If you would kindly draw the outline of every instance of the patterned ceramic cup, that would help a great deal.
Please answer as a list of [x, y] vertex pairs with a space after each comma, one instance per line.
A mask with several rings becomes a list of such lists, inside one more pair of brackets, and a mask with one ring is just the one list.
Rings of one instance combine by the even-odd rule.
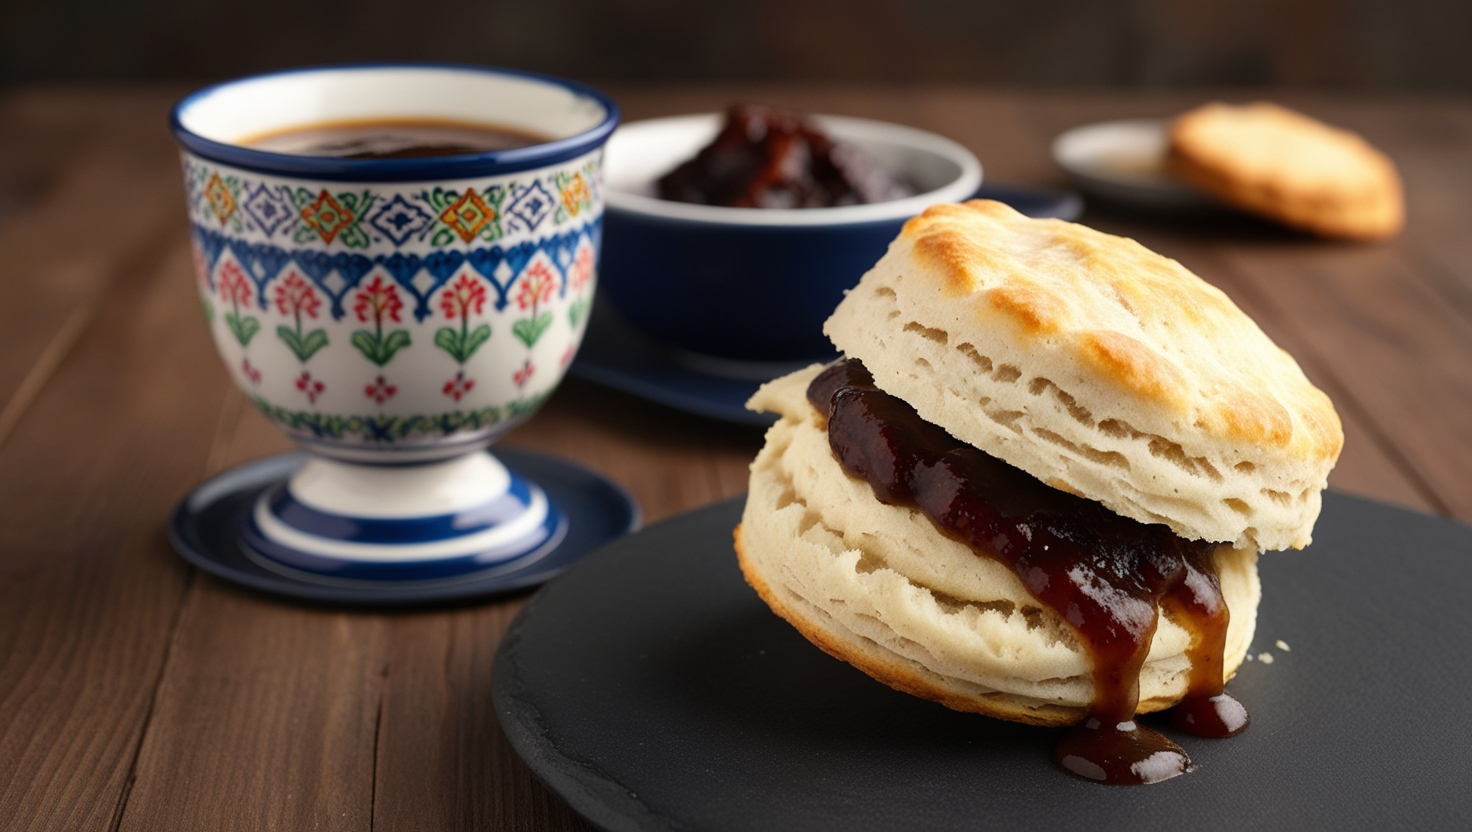
[[[558, 384], [582, 337], [594, 291], [603, 211], [601, 177], [602, 148], [618, 119], [617, 106], [600, 93], [572, 82], [511, 70], [456, 66], [376, 64], [288, 71], [229, 82], [194, 93], [176, 106], [171, 123], [181, 145], [200, 296], [216, 346], [238, 387], [280, 428], [319, 457], [277, 499], [302, 505], [262, 504], [256, 530], [285, 550], [294, 567], [344, 573], [341, 561], [402, 559], [404, 536], [439, 546], [430, 562], [503, 545], [490, 521], [448, 520], [459, 538], [481, 534], [480, 544], [446, 545], [446, 530], [366, 527], [392, 516], [452, 518], [517, 491], [490, 456], [474, 453], [536, 410]], [[432, 120], [494, 125], [548, 138], [539, 144], [502, 151], [420, 158], [358, 159], [265, 152], [246, 143], [254, 137], [307, 126], [374, 121]], [[412, 480], [370, 465], [437, 462], [445, 477]], [[437, 488], [453, 495], [404, 509], [404, 489]], [[362, 519], [357, 532], [326, 546], [343, 517]]]

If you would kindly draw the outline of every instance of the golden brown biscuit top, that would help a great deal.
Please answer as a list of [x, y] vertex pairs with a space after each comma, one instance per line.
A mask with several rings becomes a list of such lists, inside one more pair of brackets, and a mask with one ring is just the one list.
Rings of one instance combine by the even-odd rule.
[[976, 200], [965, 204], [936, 205], [906, 224], [900, 238], [913, 244], [915, 263], [940, 282], [946, 302], [965, 306], [985, 332], [1000, 320], [1009, 323], [1022, 348], [1071, 355], [1073, 361], [1141, 408], [1166, 412], [1173, 424], [1223, 440], [1274, 449], [1302, 459], [1336, 459], [1343, 442], [1341, 425], [1329, 399], [1306, 379], [1292, 358], [1274, 344], [1227, 296], [1179, 264], [1135, 242], [1064, 221], [1030, 219], [999, 202]]

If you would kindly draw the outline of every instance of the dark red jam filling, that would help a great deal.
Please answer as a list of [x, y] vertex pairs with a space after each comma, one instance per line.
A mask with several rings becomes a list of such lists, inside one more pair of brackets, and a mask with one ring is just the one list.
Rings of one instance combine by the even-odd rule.
[[1190, 762], [1184, 751], [1159, 733], [1135, 723], [1140, 676], [1162, 608], [1191, 635], [1189, 689], [1173, 713], [1176, 728], [1207, 737], [1233, 736], [1247, 726], [1247, 710], [1223, 690], [1223, 656], [1228, 617], [1213, 559], [1214, 543], [1184, 540], [1164, 525], [1142, 523], [1116, 514], [1097, 503], [1048, 486], [1032, 476], [950, 436], [944, 429], [922, 420], [910, 405], [878, 389], [863, 363], [850, 358], [828, 367], [809, 385], [807, 398], [826, 417], [830, 446], [845, 472], [868, 481], [879, 502], [922, 510], [942, 533], [1011, 568], [1033, 596], [1069, 624], [1091, 657], [1095, 693], [1086, 721], [1067, 732], [1054, 753], [1061, 767], [1079, 776], [1112, 784], [1149, 784], [1184, 773]]
[[724, 125], [712, 143], [658, 181], [658, 195], [664, 200], [732, 207], [780, 209], [844, 206], [887, 201], [914, 195], [916, 189], [894, 178], [865, 154], [853, 146], [837, 143], [799, 116], [760, 106], [737, 106], [728, 111]]

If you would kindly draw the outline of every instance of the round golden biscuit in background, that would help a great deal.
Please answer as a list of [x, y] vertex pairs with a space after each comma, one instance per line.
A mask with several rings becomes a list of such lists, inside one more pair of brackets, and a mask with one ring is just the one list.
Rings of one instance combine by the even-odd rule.
[[1392, 161], [1357, 134], [1333, 127], [1273, 103], [1257, 103], [1239, 106], [1213, 102], [1176, 117], [1170, 128], [1169, 164], [1176, 175], [1229, 204], [1295, 228], [1328, 237], [1369, 240], [1398, 234], [1404, 223], [1403, 184]]

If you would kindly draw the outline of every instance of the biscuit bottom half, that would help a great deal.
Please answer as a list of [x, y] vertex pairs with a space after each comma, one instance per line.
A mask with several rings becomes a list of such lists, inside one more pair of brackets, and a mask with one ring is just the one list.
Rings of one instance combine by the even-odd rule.
[[[816, 645], [893, 688], [961, 710], [1037, 725], [1058, 726], [1082, 720], [1093, 697], [1092, 662], [1067, 623], [1035, 600], [1009, 568], [940, 533], [920, 511], [879, 503], [868, 484], [847, 475], [830, 452], [825, 426], [794, 383], [791, 390], [772, 391], [783, 417], [768, 433], [766, 445], [753, 464], [747, 505], [735, 539], [742, 573], [767, 604]], [[1260, 590], [1254, 549], [1222, 545], [1215, 554], [1223, 596], [1231, 613], [1223, 662], [1229, 679], [1241, 664], [1252, 639]], [[1162, 613], [1140, 679], [1139, 713], [1161, 710], [1183, 698], [1188, 684], [1190, 635]]]

